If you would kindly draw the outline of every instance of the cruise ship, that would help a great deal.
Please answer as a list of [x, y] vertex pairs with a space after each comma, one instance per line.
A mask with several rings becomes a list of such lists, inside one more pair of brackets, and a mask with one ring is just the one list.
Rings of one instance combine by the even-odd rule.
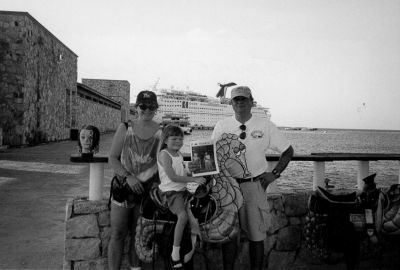
[[[164, 115], [177, 114], [187, 116], [191, 127], [198, 128], [212, 128], [219, 120], [233, 115], [234, 113], [231, 105], [230, 104], [230, 99], [223, 97], [216, 98], [207, 96], [196, 92], [170, 89], [152, 89], [157, 95], [159, 106], [158, 112], [156, 115], [155, 120], [161, 122]], [[252, 109], [252, 113], [263, 118], [270, 118], [270, 113], [268, 108], [256, 104]]]

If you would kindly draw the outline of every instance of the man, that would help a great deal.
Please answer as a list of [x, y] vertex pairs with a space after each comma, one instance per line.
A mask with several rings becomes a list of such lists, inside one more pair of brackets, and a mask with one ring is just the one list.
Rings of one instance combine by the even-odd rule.
[[[264, 240], [266, 237], [266, 230], [267, 200], [265, 192], [268, 185], [277, 179], [287, 166], [293, 155], [293, 148], [285, 137], [271, 121], [252, 115], [251, 110], [253, 106], [253, 98], [250, 88], [246, 86], [239, 86], [232, 89], [231, 94], [232, 107], [234, 111], [234, 116], [219, 121], [214, 128], [212, 135], [212, 139], [217, 140], [224, 134], [230, 134], [237, 135], [240, 142], [244, 144], [246, 148], [245, 155], [246, 164], [247, 168], [246, 173], [233, 169], [229, 170], [232, 175], [238, 182], [244, 198], [244, 204], [239, 211], [240, 223], [241, 228], [246, 234], [249, 241], [249, 250], [251, 269], [262, 269], [264, 250]], [[233, 269], [237, 251], [236, 241], [232, 241], [224, 244], [222, 249], [224, 270]], [[266, 172], [267, 166], [265, 155], [268, 148], [281, 153], [279, 161], [274, 169], [270, 172]]]

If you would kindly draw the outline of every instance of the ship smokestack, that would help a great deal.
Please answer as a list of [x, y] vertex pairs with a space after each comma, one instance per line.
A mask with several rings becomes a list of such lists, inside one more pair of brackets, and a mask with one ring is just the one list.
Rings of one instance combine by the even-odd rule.
[[226, 95], [226, 92], [228, 87], [234, 86], [237, 84], [233, 82], [229, 82], [231, 83], [223, 84], [219, 83], [217, 84], [221, 87], [220, 88], [216, 96], [217, 97], [223, 97], [223, 99]]

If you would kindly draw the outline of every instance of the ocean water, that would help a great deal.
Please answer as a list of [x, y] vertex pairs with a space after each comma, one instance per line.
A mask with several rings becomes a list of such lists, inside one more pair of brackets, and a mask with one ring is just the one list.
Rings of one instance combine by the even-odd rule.
[[[314, 131], [283, 131], [291, 143], [295, 150], [295, 154], [309, 154], [313, 152], [369, 153], [400, 154], [400, 131], [362, 130], [348, 130], [323, 129]], [[278, 187], [283, 190], [304, 189], [312, 189], [313, 166], [313, 162], [307, 161], [292, 161], [279, 179], [278, 182]], [[331, 179], [330, 183], [339, 189], [355, 189], [357, 181], [357, 161], [335, 161], [326, 163], [325, 177]], [[400, 161], [370, 161], [369, 166], [369, 170], [370, 174], [377, 173], [375, 180], [378, 186], [388, 186], [398, 182], [398, 176], [400, 172]], [[186, 135], [182, 152], [189, 153], [189, 143], [193, 140], [202, 140], [210, 138], [211, 130], [196, 130], [190, 135]]]

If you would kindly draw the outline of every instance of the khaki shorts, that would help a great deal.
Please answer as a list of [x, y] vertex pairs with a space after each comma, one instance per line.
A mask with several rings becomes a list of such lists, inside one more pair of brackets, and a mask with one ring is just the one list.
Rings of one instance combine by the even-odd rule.
[[260, 181], [254, 182], [248, 182], [240, 184], [244, 199], [244, 204], [239, 211], [240, 224], [241, 228], [246, 234], [248, 239], [252, 241], [263, 241], [266, 237], [266, 232], [268, 228], [267, 224], [268, 218], [269, 207], [268, 206], [266, 192], [262, 187]]

